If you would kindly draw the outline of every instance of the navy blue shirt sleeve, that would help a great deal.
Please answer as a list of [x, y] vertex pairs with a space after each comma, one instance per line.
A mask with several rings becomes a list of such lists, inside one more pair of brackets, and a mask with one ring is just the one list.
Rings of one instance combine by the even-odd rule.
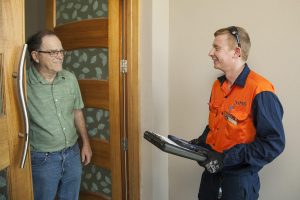
[[283, 126], [282, 121], [283, 113], [283, 109], [281, 104], [277, 96], [272, 92], [262, 92], [256, 95], [253, 102], [252, 109], [253, 114], [254, 124], [256, 128], [256, 136], [255, 140], [251, 143], [247, 144], [239, 144], [230, 149], [225, 151], [224, 166], [230, 167], [234, 166], [245, 165], [249, 165], [253, 168], [260, 169], [265, 165], [273, 160], [284, 150], [285, 144], [285, 138]]

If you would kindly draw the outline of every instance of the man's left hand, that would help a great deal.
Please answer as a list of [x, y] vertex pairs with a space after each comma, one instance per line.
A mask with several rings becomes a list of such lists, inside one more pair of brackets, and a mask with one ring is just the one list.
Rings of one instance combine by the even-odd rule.
[[81, 155], [81, 160], [84, 165], [86, 165], [90, 163], [92, 156], [92, 151], [90, 145], [91, 144], [85, 144], [82, 146]]
[[198, 162], [199, 165], [206, 168], [207, 171], [211, 173], [216, 173], [220, 171], [223, 167], [223, 163], [224, 155], [225, 154], [217, 152], [213, 150], [209, 150], [207, 154], [207, 159], [203, 162]]

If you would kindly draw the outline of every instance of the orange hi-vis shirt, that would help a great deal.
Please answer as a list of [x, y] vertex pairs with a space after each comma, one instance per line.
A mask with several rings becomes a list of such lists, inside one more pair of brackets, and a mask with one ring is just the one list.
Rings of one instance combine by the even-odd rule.
[[209, 106], [209, 132], [206, 139], [206, 143], [210, 145], [215, 151], [222, 152], [238, 144], [247, 143], [251, 143], [256, 138], [256, 129], [253, 122], [252, 107], [252, 103], [256, 95], [265, 91], [274, 92], [274, 87], [270, 82], [261, 76], [250, 70], [249, 74], [246, 78], [244, 77], [239, 80], [240, 76], [229, 89], [228, 82], [224, 75], [215, 81], [213, 85]]

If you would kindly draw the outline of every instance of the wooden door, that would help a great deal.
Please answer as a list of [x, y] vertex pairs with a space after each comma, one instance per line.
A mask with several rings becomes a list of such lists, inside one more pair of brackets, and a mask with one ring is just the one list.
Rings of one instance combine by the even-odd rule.
[[24, 133], [24, 129], [21, 122], [22, 120], [21, 110], [19, 107], [17, 83], [12, 74], [18, 71], [19, 60], [24, 42], [24, 0], [1, 0], [0, 5], [0, 81], [1, 90], [0, 91], [0, 141], [0, 171], [1, 177], [0, 199], [8, 199], [15, 200], [24, 199], [28, 200], [33, 199], [31, 173], [31, 167], [28, 156], [23, 169], [20, 168], [20, 160], [21, 160], [24, 143], [24, 137], [19, 137], [19, 133]]
[[122, 194], [121, 153], [121, 131], [120, 112], [121, 108], [120, 95], [120, 45], [119, 0], [100, 1], [96, 0], [83, 1], [71, 0], [47, 0], [47, 27], [54, 30], [61, 40], [64, 48], [68, 51], [64, 60], [64, 67], [73, 72], [78, 79], [85, 106], [84, 114], [85, 112], [87, 126], [93, 153], [92, 162], [88, 166], [84, 167], [81, 186], [80, 199], [99, 200], [110, 199], [119, 200], [123, 199]]

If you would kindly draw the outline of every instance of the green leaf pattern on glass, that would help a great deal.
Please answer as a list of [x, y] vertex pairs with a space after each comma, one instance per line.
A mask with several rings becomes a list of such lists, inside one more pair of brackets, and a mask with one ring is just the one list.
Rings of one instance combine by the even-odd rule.
[[111, 197], [111, 172], [108, 170], [101, 168], [98, 167], [94, 165], [87, 165], [89, 166], [84, 166], [83, 171], [81, 185], [81, 191], [89, 191], [97, 193], [103, 193], [108, 196]]
[[91, 137], [100, 139], [109, 142], [109, 111], [100, 109], [92, 108], [86, 108], [83, 110], [86, 120], [86, 124], [89, 136]]
[[108, 17], [108, 0], [91, 0], [87, 1], [77, 0], [57, 0], [56, 3], [56, 25], [60, 25], [72, 22], [77, 21], [88, 19], [100, 18], [104, 17]]
[[65, 69], [74, 73], [78, 80], [79, 79], [89, 79], [104, 80], [108, 80], [108, 49], [106, 48], [90, 48], [88, 49], [79, 49], [71, 51], [68, 51], [65, 56], [63, 65]]
[[[8, 198], [8, 194], [7, 179], [7, 170], [5, 169], [1, 171], [0, 172], [0, 200], [7, 200]], [[103, 193], [105, 193], [104, 191]]]

